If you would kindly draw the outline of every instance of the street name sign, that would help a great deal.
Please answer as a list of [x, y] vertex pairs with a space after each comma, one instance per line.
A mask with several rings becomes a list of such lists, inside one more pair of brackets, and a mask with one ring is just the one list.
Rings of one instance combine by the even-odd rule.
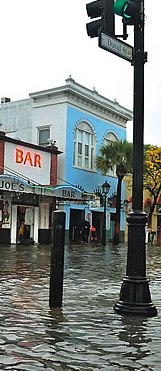
[[99, 36], [99, 47], [100, 47], [122, 58], [128, 61], [132, 62], [133, 58], [133, 48], [132, 46], [125, 43], [103, 32], [101, 32]]

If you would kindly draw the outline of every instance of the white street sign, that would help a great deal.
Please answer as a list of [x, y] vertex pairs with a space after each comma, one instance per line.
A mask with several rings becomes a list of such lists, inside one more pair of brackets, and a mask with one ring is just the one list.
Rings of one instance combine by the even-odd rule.
[[99, 47], [100, 47], [126, 60], [132, 62], [133, 56], [133, 47], [111, 36], [102, 32], [101, 32], [99, 36]]

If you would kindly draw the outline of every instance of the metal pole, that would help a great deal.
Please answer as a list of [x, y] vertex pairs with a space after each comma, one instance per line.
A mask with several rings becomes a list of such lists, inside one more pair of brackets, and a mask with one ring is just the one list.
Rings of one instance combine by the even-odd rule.
[[61, 211], [54, 211], [52, 214], [52, 233], [51, 256], [50, 279], [50, 283], [49, 304], [50, 308], [57, 308], [62, 306], [63, 288], [63, 284], [64, 262], [64, 252], [65, 230], [65, 212]]
[[127, 219], [128, 223], [128, 250], [126, 275], [121, 286], [120, 297], [114, 308], [117, 312], [124, 314], [152, 316], [156, 315], [157, 311], [151, 300], [148, 280], [146, 276], [146, 263], [145, 240], [145, 226], [147, 222], [147, 215], [143, 211], [143, 156], [144, 144], [143, 140], [144, 134], [144, 64], [146, 60], [146, 53], [144, 53], [144, 1], [141, 1], [141, 13], [139, 21], [134, 25], [134, 109], [133, 144], [133, 195], [132, 210], [128, 215]]
[[105, 247], [106, 243], [106, 205], [107, 199], [107, 195], [105, 192], [104, 201], [104, 208], [103, 219], [103, 223], [102, 238], [102, 245], [104, 245]]

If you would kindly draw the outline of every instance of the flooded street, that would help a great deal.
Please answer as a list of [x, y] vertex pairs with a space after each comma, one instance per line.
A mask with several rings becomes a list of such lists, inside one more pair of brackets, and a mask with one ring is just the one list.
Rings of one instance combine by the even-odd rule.
[[114, 304], [118, 299], [122, 281], [125, 274], [126, 264], [126, 246], [115, 247], [111, 246], [65, 246], [64, 289], [63, 308], [50, 310], [49, 304], [50, 252], [50, 246], [0, 246], [0, 280], [1, 284], [0, 297], [0, 370], [21, 370], [30, 371], [43, 370], [52, 371], [134, 371], [138, 370], [145, 371], [161, 371], [161, 246], [147, 246], [147, 275], [150, 280], [150, 289], [152, 300], [158, 311], [158, 316], [150, 318], [134, 317], [129, 316], [123, 317], [115, 313], [113, 309]]

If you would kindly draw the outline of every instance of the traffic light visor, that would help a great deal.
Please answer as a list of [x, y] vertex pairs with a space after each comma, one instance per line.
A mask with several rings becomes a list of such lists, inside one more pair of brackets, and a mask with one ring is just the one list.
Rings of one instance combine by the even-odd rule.
[[126, 5], [127, 8], [127, 0], [116, 0], [114, 3], [114, 13], [118, 15], [123, 16], [124, 14], [124, 9]]
[[130, 19], [134, 18], [138, 15], [140, 7], [140, 1], [138, 0], [116, 0], [114, 3], [114, 13], [120, 16], [121, 16], [126, 19]]

